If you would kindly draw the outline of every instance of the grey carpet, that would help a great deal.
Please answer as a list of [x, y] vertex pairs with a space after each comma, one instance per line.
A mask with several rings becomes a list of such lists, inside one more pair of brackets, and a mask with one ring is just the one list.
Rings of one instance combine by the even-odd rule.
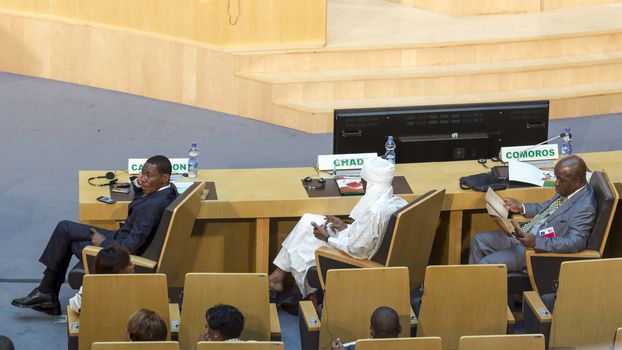
[[[159, 153], [174, 157], [184, 157], [192, 141], [199, 143], [201, 168], [237, 168], [313, 166], [317, 155], [332, 152], [332, 134], [312, 135], [226, 114], [109, 91], [53, 81], [10, 74], [0, 73], [0, 163], [3, 167], [0, 195], [0, 313], [0, 332], [14, 339], [18, 349], [65, 348], [65, 325], [53, 323], [53, 318], [28, 310], [20, 310], [8, 305], [12, 298], [24, 295], [33, 287], [33, 283], [16, 283], [40, 278], [42, 269], [37, 259], [55, 224], [62, 219], [76, 220], [78, 211], [77, 174], [80, 169], [118, 169], [126, 167], [127, 157], [144, 157]], [[620, 149], [622, 144], [618, 135], [622, 121], [622, 114], [551, 121], [549, 129], [551, 135], [559, 134], [565, 126], [573, 128], [575, 153]], [[299, 349], [296, 318], [281, 313], [284, 340], [288, 350]], [[64, 286], [61, 301], [65, 302], [72, 293]]]

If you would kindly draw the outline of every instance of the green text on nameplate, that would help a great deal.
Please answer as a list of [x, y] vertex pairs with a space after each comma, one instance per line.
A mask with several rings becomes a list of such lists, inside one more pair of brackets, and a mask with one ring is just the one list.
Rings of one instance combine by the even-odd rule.
[[500, 157], [503, 162], [508, 162], [509, 160], [526, 161], [548, 160], [557, 159], [559, 158], [558, 144], [551, 144], [549, 145], [525, 146], [503, 147], [501, 148]]
[[318, 155], [318, 169], [321, 171], [346, 170], [350, 170], [359, 169], [370, 159], [377, 157], [377, 153], [359, 153], [355, 154], [344, 154], [322, 155]]
[[[172, 174], [182, 174], [188, 172], [188, 158], [170, 158], [171, 163], [172, 167]], [[128, 161], [128, 173], [132, 175], [139, 174], [142, 170], [142, 168], [147, 159], [145, 158], [129, 158]]]

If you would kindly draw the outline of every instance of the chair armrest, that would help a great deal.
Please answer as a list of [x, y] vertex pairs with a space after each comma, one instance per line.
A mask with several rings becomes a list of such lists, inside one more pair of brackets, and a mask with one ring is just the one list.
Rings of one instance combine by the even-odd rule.
[[321, 323], [318, 316], [314, 306], [312, 302], [307, 300], [299, 301], [300, 311], [300, 317], [302, 317], [306, 326], [306, 329], [310, 332], [319, 332]]
[[385, 266], [371, 260], [355, 258], [335, 248], [323, 246], [317, 249], [315, 253], [317, 269], [318, 269], [318, 275], [321, 283], [322, 289], [324, 289], [325, 283], [324, 279], [328, 270], [336, 268], [358, 268], [381, 267]]
[[[87, 257], [95, 257], [99, 252], [99, 251], [104, 248], [90, 245], [84, 248], [82, 253], [85, 272], [86, 274], [90, 273], [88, 261]], [[153, 270], [157, 267], [157, 262], [140, 256], [134, 255], [130, 255], [130, 261], [136, 266], [142, 267]]]
[[170, 327], [171, 335], [172, 335], [179, 332], [180, 324], [180, 313], [179, 304], [175, 303], [169, 303], [169, 311]]
[[67, 309], [67, 316], [68, 336], [71, 337], [77, 337], [79, 334], [79, 324], [80, 326], [79, 319], [79, 313], [76, 313], [68, 304]]
[[270, 322], [271, 340], [280, 340], [281, 338], [281, 331], [280, 322], [279, 320], [277, 308], [275, 303], [271, 303], [269, 304], [270, 316]]
[[533, 290], [538, 292], [539, 296], [555, 292], [553, 285], [558, 280], [561, 263], [567, 261], [590, 259], [596, 259], [601, 258], [599, 251], [589, 250], [574, 253], [537, 252], [533, 249], [525, 249], [525, 258], [528, 276]]
[[507, 324], [512, 326], [516, 323], [515, 318], [512, 312], [508, 306], [507, 309], [507, 316], [506, 314], [507, 320]]
[[540, 297], [536, 291], [528, 291], [523, 293], [523, 308], [529, 307], [534, 314], [537, 318], [540, 323], [552, 323], [552, 315], [544, 304]]

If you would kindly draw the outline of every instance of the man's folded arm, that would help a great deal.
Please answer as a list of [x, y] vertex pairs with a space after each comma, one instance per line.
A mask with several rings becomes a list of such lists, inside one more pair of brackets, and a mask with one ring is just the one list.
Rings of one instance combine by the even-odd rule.
[[[106, 247], [113, 244], [118, 243], [127, 247], [131, 254], [136, 254], [145, 243], [153, 230], [159, 223], [160, 219], [160, 215], [152, 208], [141, 208], [138, 212], [134, 213], [135, 219], [132, 224], [129, 234], [125, 237], [121, 238], [120, 240], [108, 239], [102, 242], [101, 246]], [[118, 232], [124, 232], [123, 228]], [[125, 225], [128, 225], [127, 220]]]

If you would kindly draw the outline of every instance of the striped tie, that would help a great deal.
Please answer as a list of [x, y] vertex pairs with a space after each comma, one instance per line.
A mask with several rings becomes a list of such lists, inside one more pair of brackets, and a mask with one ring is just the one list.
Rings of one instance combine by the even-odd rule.
[[560, 197], [543, 211], [537, 215], [529, 222], [522, 226], [522, 232], [528, 233], [535, 225], [540, 223], [544, 219], [551, 214], [558, 208], [561, 206], [566, 199], [566, 197]]

